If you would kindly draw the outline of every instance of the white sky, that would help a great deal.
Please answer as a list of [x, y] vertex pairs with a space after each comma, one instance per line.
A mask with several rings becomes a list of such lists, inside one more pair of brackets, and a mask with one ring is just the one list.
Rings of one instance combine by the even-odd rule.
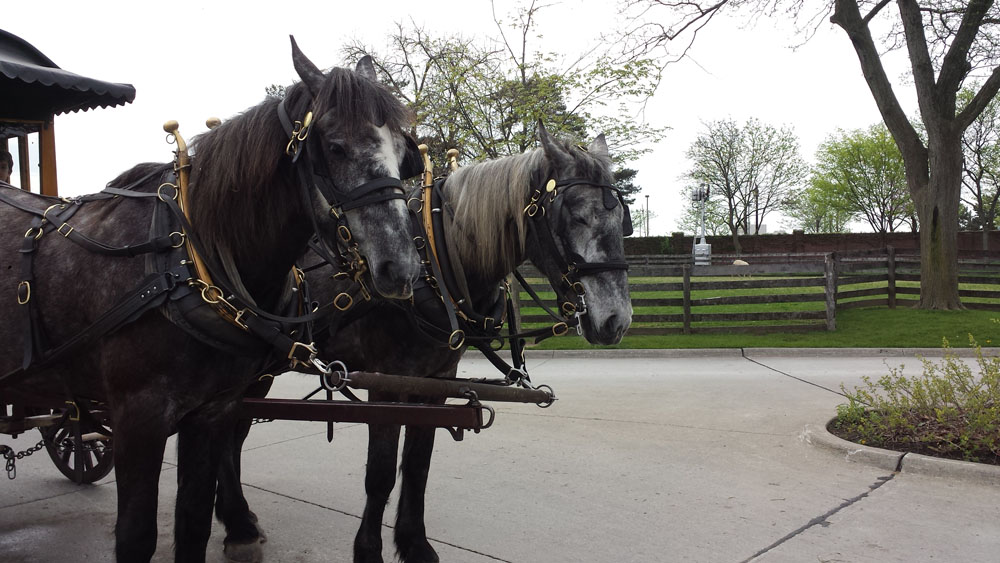
[[[488, 0], [451, 1], [425, 0], [368, 0], [360, 3], [302, 0], [289, 2], [178, 0], [171, 2], [112, 3], [53, 0], [42, 2], [5, 2], [1, 27], [31, 43], [62, 68], [92, 78], [135, 85], [136, 100], [128, 106], [57, 116], [55, 124], [60, 195], [75, 195], [98, 191], [113, 177], [137, 162], [170, 160], [172, 147], [164, 142], [163, 122], [178, 119], [185, 139], [205, 130], [206, 117], [229, 117], [261, 101], [267, 84], [290, 84], [296, 77], [291, 65], [288, 35], [293, 33], [304, 52], [322, 69], [340, 63], [340, 46], [355, 37], [380, 47], [396, 22], [413, 20], [434, 32], [493, 37], [497, 35]], [[826, 23], [812, 40], [793, 52], [791, 25], [765, 20], [746, 30], [732, 20], [717, 19], [700, 33], [689, 59], [669, 66], [657, 95], [647, 105], [644, 117], [654, 125], [672, 128], [648, 155], [630, 165], [639, 170], [637, 184], [644, 188], [636, 203], [644, 206], [647, 193], [653, 216], [650, 235], [665, 235], [674, 230], [685, 198], [680, 178], [688, 167], [683, 155], [706, 122], [731, 117], [741, 123], [752, 116], [774, 126], [790, 125], [800, 139], [803, 157], [811, 162], [818, 144], [837, 129], [862, 128], [881, 120], [845, 32]], [[572, 56], [582, 51], [599, 32], [610, 31], [617, 17], [615, 1], [564, 0], [538, 14], [544, 49]], [[905, 59], [895, 56], [889, 72], [906, 111], [914, 112], [912, 86], [901, 84], [898, 76], [905, 67]], [[498, 13], [507, 13], [516, 4], [497, 0]], [[768, 217], [768, 231], [781, 229], [779, 219]]]

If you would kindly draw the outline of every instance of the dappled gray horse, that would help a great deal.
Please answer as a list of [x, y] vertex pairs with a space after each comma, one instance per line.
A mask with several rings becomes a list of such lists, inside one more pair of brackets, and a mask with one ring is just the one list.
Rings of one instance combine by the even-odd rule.
[[[0, 287], [19, 294], [0, 300], [0, 387], [8, 394], [67, 397], [82, 407], [99, 402], [111, 410], [118, 499], [115, 541], [118, 561], [149, 561], [155, 549], [158, 480], [167, 437], [178, 432], [178, 491], [175, 515], [175, 556], [178, 561], [204, 561], [222, 444], [232, 439], [237, 403], [262, 366], [274, 361], [270, 340], [292, 344], [288, 353], [304, 361], [298, 326], [279, 318], [289, 294], [289, 273], [317, 228], [333, 251], [349, 253], [367, 264], [371, 284], [385, 297], [407, 298], [420, 265], [412, 244], [399, 176], [420, 158], [402, 130], [409, 125], [410, 113], [377, 82], [370, 59], [364, 59], [353, 72], [342, 68], [323, 73], [300, 52], [292, 40], [293, 62], [301, 82], [290, 87], [284, 100], [268, 99], [194, 140], [185, 213], [178, 211], [180, 184], [171, 165], [143, 165], [124, 175], [113, 189], [67, 202], [6, 187], [0, 189]], [[215, 283], [209, 285], [192, 264], [194, 254], [178, 255], [184, 247], [196, 249]], [[241, 303], [231, 322], [220, 321], [214, 309], [221, 303]]]
[[[551, 137], [540, 125], [541, 147], [522, 154], [466, 166], [452, 173], [440, 187], [411, 198], [411, 211], [420, 214], [428, 207], [441, 210], [437, 237], [438, 256], [448, 262], [446, 277], [429, 282], [435, 268], [428, 266], [416, 286], [413, 303], [378, 300], [357, 304], [345, 313], [334, 312], [328, 338], [319, 342], [320, 353], [343, 360], [350, 369], [421, 377], [454, 378], [465, 347], [456, 344], [438, 286], [447, 286], [457, 309], [470, 321], [501, 325], [505, 277], [526, 260], [531, 260], [548, 278], [569, 324], [578, 324], [583, 336], [593, 344], [617, 344], [630, 324], [632, 312], [624, 256], [623, 233], [631, 230], [630, 217], [619, 192], [612, 187], [611, 160], [603, 134], [584, 149]], [[424, 522], [424, 497], [435, 433], [433, 427], [407, 426], [401, 466], [402, 485], [394, 538], [401, 561], [409, 563], [439, 561], [427, 540]], [[368, 497], [354, 549], [355, 562], [382, 562], [381, 526], [384, 509], [395, 482], [400, 426], [369, 424], [370, 436], [365, 486]], [[256, 518], [242, 502], [216, 508], [230, 535], [240, 529], [245, 538], [257, 537]], [[329, 304], [351, 288], [349, 283], [331, 279], [329, 270], [319, 270], [307, 276], [316, 301]], [[431, 402], [423, 398], [371, 392], [369, 400]], [[239, 488], [238, 479], [222, 479], [219, 488]], [[420, 245], [430, 245], [426, 231], [417, 238]], [[503, 375], [514, 381], [520, 374], [507, 372]], [[219, 497], [233, 498], [231, 490]]]

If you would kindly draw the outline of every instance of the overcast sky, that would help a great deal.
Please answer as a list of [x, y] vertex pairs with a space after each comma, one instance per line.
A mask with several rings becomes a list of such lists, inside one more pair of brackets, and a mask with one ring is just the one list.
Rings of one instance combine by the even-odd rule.
[[[207, 116], [226, 118], [260, 102], [269, 84], [290, 84], [296, 77], [291, 64], [288, 34], [294, 34], [302, 50], [321, 68], [341, 63], [341, 46], [353, 37], [381, 46], [397, 21], [414, 21], [434, 32], [496, 37], [489, 0], [459, 2], [378, 0], [351, 2], [297, 0], [292, 2], [226, 1], [114, 3], [51, 0], [43, 2], [4, 2], [2, 28], [28, 41], [66, 70], [102, 80], [130, 83], [138, 89], [135, 102], [127, 106], [58, 116], [55, 123], [60, 193], [67, 196], [99, 191], [107, 181], [139, 161], [169, 161], [171, 147], [165, 143], [162, 123], [176, 118], [186, 139], [204, 131]], [[794, 51], [791, 25], [765, 21], [744, 30], [738, 21], [720, 18], [700, 33], [689, 59], [669, 66], [656, 96], [648, 103], [643, 117], [654, 125], [672, 127], [665, 139], [630, 167], [640, 170], [636, 181], [644, 189], [636, 204], [645, 205], [646, 194], [653, 216], [650, 235], [668, 234], [675, 229], [684, 199], [681, 177], [688, 167], [683, 154], [702, 129], [702, 123], [730, 117], [741, 123], [752, 116], [772, 125], [792, 127], [800, 139], [803, 156], [811, 162], [818, 144], [838, 128], [864, 128], [880, 119], [846, 34], [826, 23], [810, 42]], [[602, 31], [611, 31], [618, 18], [615, 1], [562, 0], [538, 14], [544, 49], [574, 57]], [[914, 111], [912, 87], [899, 81], [906, 59], [896, 56], [889, 71], [905, 109]], [[509, 13], [516, 4], [498, 0], [497, 12]], [[768, 219], [769, 232], [784, 227], [777, 218]]]

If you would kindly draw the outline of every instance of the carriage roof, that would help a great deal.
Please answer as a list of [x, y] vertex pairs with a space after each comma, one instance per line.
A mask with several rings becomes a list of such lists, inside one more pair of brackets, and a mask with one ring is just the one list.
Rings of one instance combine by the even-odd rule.
[[135, 95], [133, 85], [108, 82], [79, 75], [62, 69], [36, 48], [22, 39], [8, 32], [0, 30], [0, 103], [4, 119], [44, 120], [58, 114], [85, 110], [101, 107], [111, 107], [133, 102]]
[[113, 107], [133, 102], [136, 90], [131, 84], [113, 83], [87, 77], [64, 70], [28, 42], [4, 30], [0, 30], [0, 149], [8, 149], [8, 138], [18, 138], [22, 188], [30, 190], [27, 154], [27, 134], [39, 132], [40, 144], [41, 192], [48, 195], [57, 195], [55, 163], [55, 148], [53, 120], [55, 115], [104, 107]]

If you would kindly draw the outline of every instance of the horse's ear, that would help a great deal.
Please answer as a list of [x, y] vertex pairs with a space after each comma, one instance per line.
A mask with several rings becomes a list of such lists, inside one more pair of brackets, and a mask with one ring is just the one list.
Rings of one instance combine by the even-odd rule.
[[303, 83], [314, 97], [319, 93], [325, 78], [321, 70], [304, 55], [299, 48], [293, 36], [290, 35], [292, 50], [293, 65], [298, 75]]
[[570, 159], [552, 138], [547, 131], [540, 119], [538, 122], [538, 135], [540, 142], [547, 157], [552, 161], [562, 166]]
[[373, 81], [377, 81], [377, 78], [372, 57], [367, 54], [358, 61], [355, 70], [355, 72], [368, 79]]
[[588, 152], [603, 161], [610, 162], [611, 159], [605, 136], [602, 132], [592, 141], [588, 147]]

